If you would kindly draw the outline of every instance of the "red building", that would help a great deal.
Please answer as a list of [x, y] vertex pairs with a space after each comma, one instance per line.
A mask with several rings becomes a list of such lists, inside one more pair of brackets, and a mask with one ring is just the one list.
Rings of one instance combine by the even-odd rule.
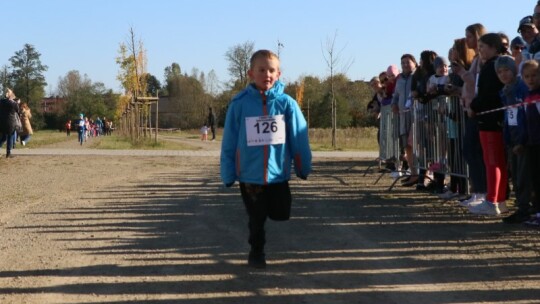
[[62, 111], [65, 104], [65, 100], [61, 97], [55, 96], [57, 97], [52, 96], [54, 97], [47, 97], [42, 99], [41, 102], [40, 108], [43, 114], [44, 113], [58, 113]]

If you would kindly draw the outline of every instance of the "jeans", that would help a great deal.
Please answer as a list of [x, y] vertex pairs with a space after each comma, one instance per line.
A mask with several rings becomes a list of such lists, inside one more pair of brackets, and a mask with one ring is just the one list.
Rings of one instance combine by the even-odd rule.
[[84, 130], [79, 130], [78, 133], [78, 140], [80, 143], [80, 145], [82, 145], [84, 141], [85, 134]]
[[22, 144], [24, 142], [26, 144], [28, 143], [31, 137], [31, 135], [29, 134], [25, 135], [20, 137], [21, 141]]
[[11, 153], [12, 147], [13, 149], [16, 133], [14, 132], [10, 135], [3, 134], [0, 139], [0, 149], [3, 145], [3, 143], [7, 141], [6, 152], [6, 156], [9, 156]]

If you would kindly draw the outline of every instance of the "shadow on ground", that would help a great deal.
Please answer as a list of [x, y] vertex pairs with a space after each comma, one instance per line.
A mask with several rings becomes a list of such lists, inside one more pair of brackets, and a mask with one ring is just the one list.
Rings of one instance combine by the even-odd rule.
[[[384, 177], [377, 185], [373, 184], [378, 174], [363, 175], [363, 170], [372, 163], [365, 161], [321, 161], [314, 163], [314, 172], [309, 181], [293, 181], [292, 187], [294, 194], [293, 218], [287, 223], [268, 222], [267, 237], [268, 270], [255, 272], [244, 265], [248, 249], [245, 211], [240, 200], [238, 188], [222, 189], [217, 173], [217, 166], [192, 166], [176, 174], [151, 176], [143, 183], [114, 186], [97, 191], [83, 191], [95, 203], [87, 207], [50, 211], [56, 218], [47, 225], [32, 225], [11, 228], [55, 235], [56, 242], [69, 242], [73, 245], [69, 250], [92, 256], [104, 256], [112, 262], [71, 268], [0, 272], [0, 277], [79, 277], [81, 282], [44, 287], [24, 286], [16, 288], [0, 288], [0, 294], [19, 293], [44, 293], [119, 296], [107, 303], [409, 303], [535, 302], [540, 292], [539, 232], [522, 226], [502, 225], [499, 220], [472, 216], [452, 203], [443, 202], [428, 194], [398, 187], [389, 193], [390, 177]], [[146, 294], [146, 299], [130, 300]]]

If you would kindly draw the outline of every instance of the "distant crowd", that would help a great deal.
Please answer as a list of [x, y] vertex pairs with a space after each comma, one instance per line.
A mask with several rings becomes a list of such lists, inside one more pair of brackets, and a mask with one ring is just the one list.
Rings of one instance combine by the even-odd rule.
[[[391, 65], [371, 80], [370, 84], [375, 93], [367, 110], [379, 117], [381, 126], [392, 123], [396, 131], [390, 135], [381, 131], [380, 137], [381, 151], [388, 142], [399, 142], [400, 152], [395, 158], [383, 157], [387, 167], [397, 173], [404, 172], [405, 176], [393, 175], [402, 180], [402, 186], [415, 186], [418, 191], [430, 190], [437, 193], [443, 199], [454, 200], [474, 214], [490, 216], [497, 216], [508, 213], [502, 220], [506, 223], [523, 223], [540, 226], [540, 67], [540, 1], [537, 2], [532, 15], [523, 17], [516, 24], [519, 35], [512, 39], [503, 33], [489, 33], [482, 24], [473, 24], [465, 27], [465, 37], [456, 38], [448, 53], [443, 56], [432, 51], [422, 51], [419, 63], [413, 54], [401, 55], [401, 72], [397, 65]], [[426, 125], [418, 113], [443, 96], [448, 101], [456, 100], [457, 110], [453, 113], [447, 109], [435, 111], [439, 116], [438, 121], [446, 121], [445, 126], [449, 126], [446, 132], [447, 142], [445, 153], [462, 158], [468, 166], [464, 176], [450, 174], [450, 184], [446, 185], [444, 176], [418, 167], [418, 157], [427, 150], [422, 148], [435, 138], [416, 138], [420, 123]], [[514, 191], [515, 209], [505, 203], [510, 197], [510, 189]], [[385, 110], [394, 116], [381, 115]], [[446, 157], [451, 163], [453, 157]]]
[[85, 115], [81, 113], [78, 120], [73, 123], [72, 120], [68, 120], [65, 125], [66, 136], [70, 136], [72, 130], [76, 130], [78, 134], [78, 141], [82, 146], [84, 142], [86, 142], [88, 138], [101, 136], [112, 135], [112, 132], [114, 129], [112, 120], [108, 120], [105, 116], [102, 121], [99, 116], [94, 120], [84, 116]]

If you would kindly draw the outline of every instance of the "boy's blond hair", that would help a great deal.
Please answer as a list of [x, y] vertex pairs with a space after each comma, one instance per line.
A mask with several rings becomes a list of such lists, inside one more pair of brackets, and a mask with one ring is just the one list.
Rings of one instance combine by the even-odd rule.
[[250, 61], [250, 69], [253, 69], [255, 61], [261, 58], [266, 59], [275, 59], [279, 61], [279, 57], [276, 54], [269, 50], [266, 50], [262, 49], [264, 50], [259, 50], [252, 54]]
[[538, 74], [540, 74], [540, 70], [538, 61], [534, 60], [528, 60], [524, 62], [522, 66], [522, 74], [527, 69], [535, 69]]

